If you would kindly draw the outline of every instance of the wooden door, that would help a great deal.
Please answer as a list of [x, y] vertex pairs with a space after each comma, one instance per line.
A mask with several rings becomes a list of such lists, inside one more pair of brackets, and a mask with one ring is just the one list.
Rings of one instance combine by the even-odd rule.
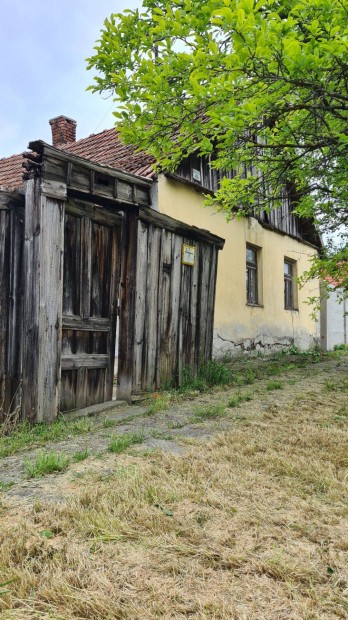
[[113, 384], [118, 284], [119, 280], [120, 246], [120, 216], [112, 214], [101, 208], [79, 203], [69, 204], [66, 210], [65, 221], [62, 337], [60, 411], [67, 411], [107, 401], [112, 399]]

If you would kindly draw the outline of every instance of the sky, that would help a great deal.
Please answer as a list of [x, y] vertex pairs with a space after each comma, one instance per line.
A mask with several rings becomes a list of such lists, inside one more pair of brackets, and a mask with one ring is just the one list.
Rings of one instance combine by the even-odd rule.
[[86, 70], [86, 58], [92, 54], [105, 18], [126, 8], [133, 9], [141, 3], [136, 0], [29, 0], [0, 0], [0, 158], [27, 150], [29, 141], [39, 139], [51, 143], [50, 119], [62, 114], [77, 121], [77, 139], [110, 127], [114, 124], [112, 100], [86, 91], [86, 87], [93, 82], [93, 74]]

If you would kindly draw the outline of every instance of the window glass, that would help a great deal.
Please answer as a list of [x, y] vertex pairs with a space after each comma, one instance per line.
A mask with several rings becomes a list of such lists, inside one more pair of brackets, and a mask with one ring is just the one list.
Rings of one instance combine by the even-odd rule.
[[293, 264], [290, 262], [285, 260], [284, 263], [284, 305], [285, 309], [294, 309], [294, 291], [293, 268]]
[[257, 250], [247, 245], [246, 252], [246, 293], [247, 303], [254, 304], [258, 304], [258, 277], [257, 254]]

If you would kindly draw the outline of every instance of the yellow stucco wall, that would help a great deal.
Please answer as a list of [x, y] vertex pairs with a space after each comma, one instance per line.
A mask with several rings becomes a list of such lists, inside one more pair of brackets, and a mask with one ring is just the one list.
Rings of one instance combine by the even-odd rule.
[[[253, 217], [227, 223], [223, 214], [214, 212], [211, 208], [203, 207], [204, 197], [192, 187], [160, 175], [158, 182], [158, 210], [181, 221], [206, 229], [226, 239], [225, 247], [219, 254], [219, 258], [215, 312], [214, 349], [216, 355], [255, 347], [257, 350], [272, 349], [293, 343], [305, 349], [312, 346], [319, 335], [318, 323], [311, 318], [311, 308], [304, 302], [311, 296], [318, 294], [320, 284], [316, 281], [312, 281], [297, 291], [298, 296], [297, 311], [284, 310], [284, 257], [296, 261], [297, 275], [301, 275], [308, 267], [310, 258], [316, 251], [309, 246], [290, 237], [264, 228]], [[254, 307], [246, 304], [246, 243], [258, 246], [260, 302], [262, 306]]]

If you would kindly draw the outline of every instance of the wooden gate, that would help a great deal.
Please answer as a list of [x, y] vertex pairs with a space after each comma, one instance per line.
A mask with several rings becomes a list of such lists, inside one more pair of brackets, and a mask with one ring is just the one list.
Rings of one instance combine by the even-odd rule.
[[76, 202], [67, 204], [65, 213], [63, 299], [60, 411], [67, 411], [89, 405], [112, 400], [118, 285], [119, 279], [121, 218], [117, 214], [109, 213], [104, 209], [92, 206], [85, 203]]

